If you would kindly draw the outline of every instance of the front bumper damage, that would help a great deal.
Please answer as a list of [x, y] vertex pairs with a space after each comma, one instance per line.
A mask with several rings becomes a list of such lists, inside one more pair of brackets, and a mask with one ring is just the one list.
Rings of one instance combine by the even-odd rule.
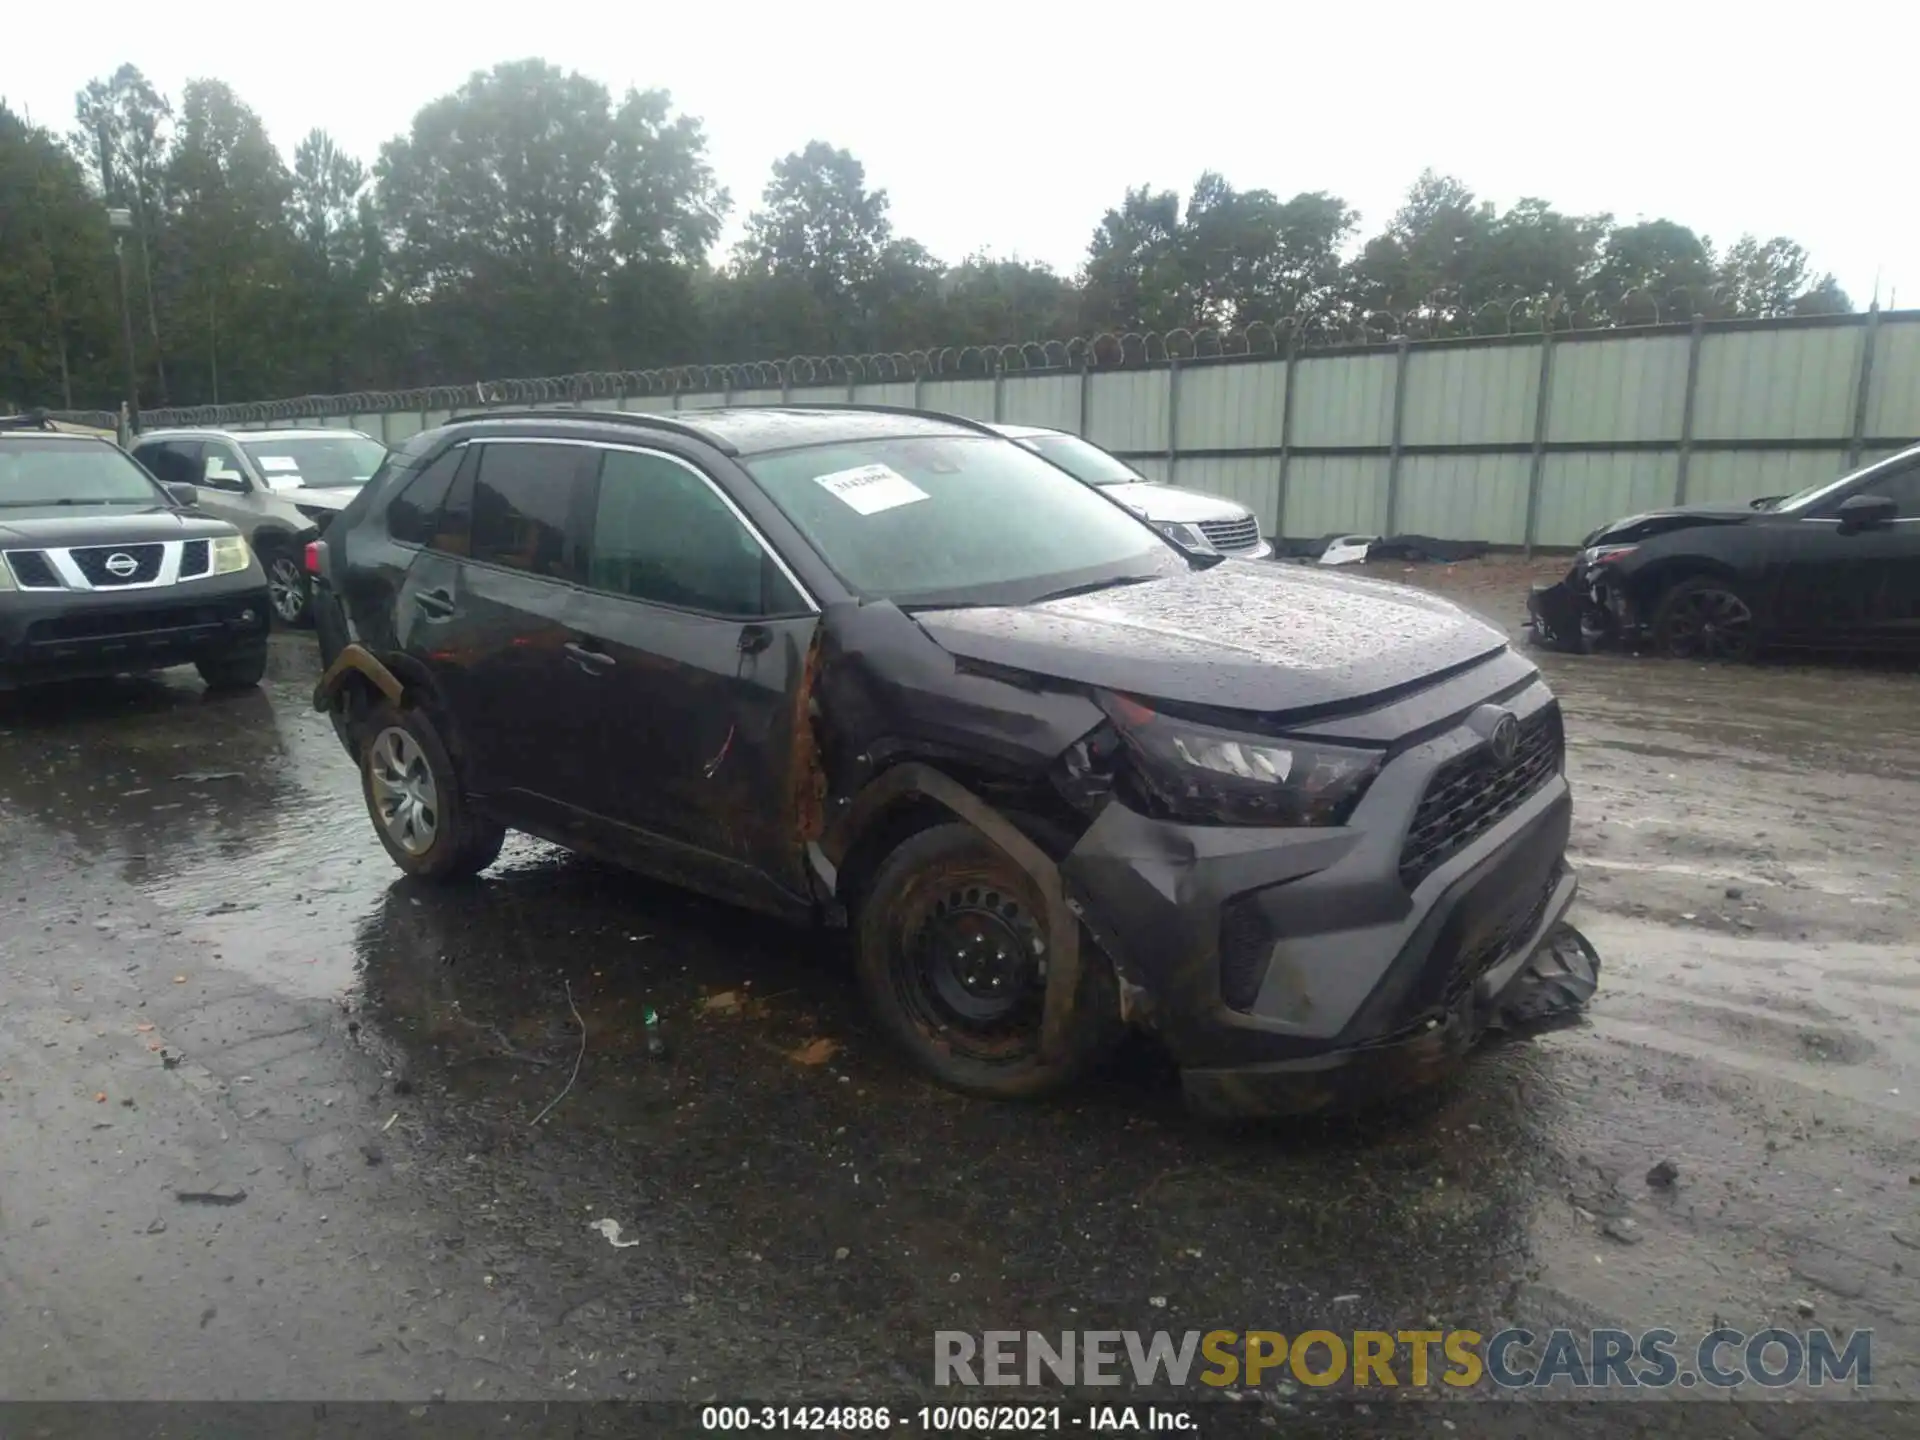
[[1153, 820], [1116, 801], [1104, 810], [1060, 867], [1074, 907], [1116, 967], [1131, 1020], [1157, 1032], [1179, 1066], [1190, 1107], [1211, 1115], [1301, 1114], [1357, 1109], [1443, 1079], [1500, 1019], [1511, 998], [1528, 989], [1530, 963], [1560, 932], [1578, 886], [1563, 858], [1570, 826], [1571, 796], [1559, 768], [1493, 825], [1408, 886], [1403, 849], [1411, 818], [1450, 741], [1444, 736], [1389, 766], [1346, 828], [1287, 830], [1182, 825]]
[[1603, 565], [1591, 564], [1583, 558], [1577, 558], [1561, 581], [1531, 587], [1527, 600], [1529, 627], [1534, 644], [1565, 653], [1584, 654], [1618, 645], [1622, 637], [1634, 634], [1639, 624], [1629, 596], [1615, 581]]

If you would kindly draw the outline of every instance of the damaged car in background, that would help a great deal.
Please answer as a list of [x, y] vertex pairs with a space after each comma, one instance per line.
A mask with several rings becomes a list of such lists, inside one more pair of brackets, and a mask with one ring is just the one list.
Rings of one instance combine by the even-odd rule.
[[1527, 601], [1533, 637], [1543, 646], [1579, 654], [1600, 647], [1646, 648], [1678, 659], [1745, 661], [1768, 649], [1900, 650], [1920, 648], [1920, 445], [1786, 497], [1681, 506], [1637, 514], [1588, 534], [1567, 575], [1553, 586], [1535, 586]]
[[1595, 987], [1597, 956], [1563, 920], [1576, 888], [1564, 856], [1571, 812], [1560, 710], [1534, 665], [1452, 603], [1395, 585], [1179, 548], [1134, 514], [984, 424], [922, 412], [826, 406], [716, 409], [680, 416], [547, 411], [468, 416], [409, 440], [307, 552], [325, 671], [314, 695], [360, 770], [370, 822], [398, 867], [424, 880], [453, 883], [490, 865], [510, 828], [799, 923], [846, 927], [863, 992], [882, 1030], [927, 1073], [962, 1091], [999, 1098], [1041, 1094], [1081, 1074], [1129, 1024], [1152, 1030], [1181, 1067], [1190, 1104], [1215, 1115], [1347, 1108], [1440, 1078], [1491, 1028], [1527, 1029], [1572, 1015]]

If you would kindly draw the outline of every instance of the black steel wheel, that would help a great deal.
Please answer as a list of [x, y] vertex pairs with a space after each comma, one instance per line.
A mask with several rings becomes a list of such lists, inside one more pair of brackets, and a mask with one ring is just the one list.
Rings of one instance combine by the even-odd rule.
[[1050, 1062], [1040, 1054], [1040, 1034], [1052, 942], [1040, 889], [1022, 869], [971, 827], [959, 823], [934, 826], [911, 836], [887, 857], [860, 898], [856, 932], [858, 972], [870, 1006], [893, 1040], [936, 1080], [957, 1089], [998, 1098], [1024, 1097], [1055, 1089], [1081, 1072], [1112, 1036], [1118, 1003], [1107, 962], [1083, 931], [1080, 936], [1082, 980], [1066, 1054]]
[[1758, 625], [1751, 606], [1734, 582], [1714, 577], [1696, 577], [1681, 581], [1666, 592], [1657, 610], [1653, 628], [1658, 650], [1671, 658], [1711, 661], [1746, 661], [1754, 657], [1758, 642]]

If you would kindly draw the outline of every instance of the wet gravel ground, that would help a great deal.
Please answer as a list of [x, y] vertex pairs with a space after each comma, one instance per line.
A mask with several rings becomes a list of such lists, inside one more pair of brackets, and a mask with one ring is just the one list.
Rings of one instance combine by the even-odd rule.
[[[766, 1398], [928, 1394], [935, 1329], [1552, 1328], [1872, 1327], [1877, 1393], [1912, 1399], [1920, 1373], [1920, 930], [1912, 837], [1920, 802], [1920, 676], [1891, 667], [1710, 669], [1624, 659], [1543, 659], [1567, 710], [1583, 926], [1606, 959], [1602, 990], [1583, 1027], [1488, 1051], [1440, 1094], [1364, 1122], [1218, 1132], [1195, 1127], [1152, 1051], [1139, 1046], [1070, 1098], [1020, 1108], [967, 1101], [917, 1080], [866, 1025], [834, 945], [518, 840], [480, 883], [440, 892], [401, 882], [371, 834], [350, 765], [306, 700], [317, 669], [310, 637], [283, 635], [259, 693], [208, 700], [189, 672], [0, 701], [0, 1396], [22, 1398]], [[1466, 566], [1414, 575], [1516, 619], [1517, 600]], [[662, 1016], [666, 1056], [649, 1057], [643, 1017]]]

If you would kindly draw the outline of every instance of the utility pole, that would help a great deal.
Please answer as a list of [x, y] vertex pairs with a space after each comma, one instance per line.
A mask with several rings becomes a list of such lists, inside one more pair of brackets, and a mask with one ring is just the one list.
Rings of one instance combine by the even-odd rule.
[[140, 428], [140, 418], [135, 351], [124, 254], [124, 236], [132, 227], [131, 211], [124, 208], [111, 208], [107, 211], [110, 230], [113, 232], [117, 282], [122, 324], [130, 431], [136, 435]]

